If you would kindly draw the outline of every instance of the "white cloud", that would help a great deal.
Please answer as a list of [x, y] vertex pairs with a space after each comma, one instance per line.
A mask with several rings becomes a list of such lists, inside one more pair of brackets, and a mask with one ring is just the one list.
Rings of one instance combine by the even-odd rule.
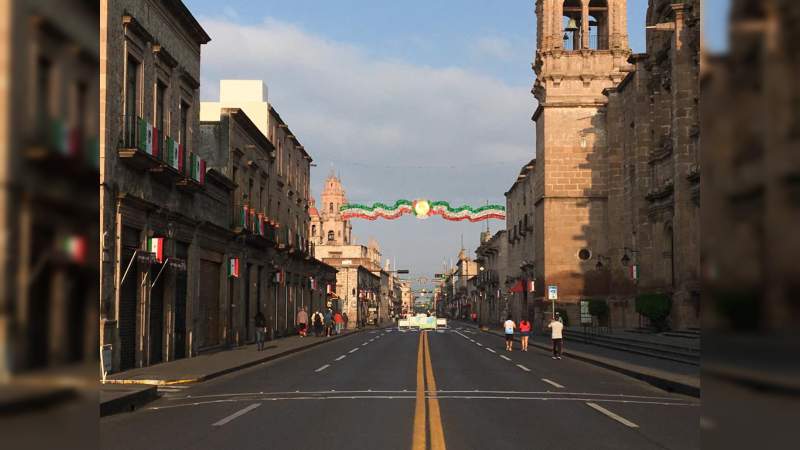
[[504, 61], [508, 61], [513, 60], [516, 55], [514, 47], [510, 41], [504, 38], [496, 36], [485, 36], [480, 38], [479, 38], [473, 43], [472, 48], [473, 52], [480, 56], [492, 58]]
[[[533, 156], [534, 132], [530, 118], [535, 106], [528, 86], [511, 86], [495, 78], [460, 68], [423, 66], [376, 56], [357, 46], [330, 40], [290, 24], [271, 19], [256, 25], [243, 25], [224, 20], [200, 20], [213, 39], [202, 51], [202, 98], [213, 101], [218, 95], [218, 80], [228, 78], [263, 79], [269, 87], [270, 100], [317, 162], [312, 187], [317, 196], [331, 161], [343, 175], [351, 201], [370, 202], [419, 197], [481, 204], [486, 200], [503, 203], [503, 193], [511, 184], [520, 166]], [[385, 236], [376, 224], [360, 225], [355, 230], [363, 239], [370, 234], [380, 238], [386, 256], [395, 255], [408, 261], [413, 250], [395, 238]], [[434, 267], [440, 269], [442, 253], [438, 253]], [[511, 51], [495, 43], [494, 52]], [[400, 169], [396, 166], [424, 166], [419, 169]], [[464, 225], [463, 229], [475, 229], [476, 238], [480, 227]]]

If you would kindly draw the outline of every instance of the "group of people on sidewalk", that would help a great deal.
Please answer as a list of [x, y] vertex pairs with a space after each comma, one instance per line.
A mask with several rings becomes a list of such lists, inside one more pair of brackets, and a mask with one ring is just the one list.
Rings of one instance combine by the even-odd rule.
[[[510, 314], [507, 318], [503, 325], [506, 341], [506, 351], [512, 351], [515, 332], [519, 328], [521, 347], [521, 351], [528, 352], [528, 343], [532, 330], [532, 323], [526, 319], [522, 319], [518, 327]], [[563, 348], [563, 330], [564, 326], [559, 314], [557, 311], [548, 325], [551, 331], [553, 359], [561, 359]]]
[[[316, 337], [338, 335], [346, 327], [348, 320], [346, 313], [334, 312], [330, 307], [323, 311], [325, 312], [315, 311], [310, 318], [305, 307], [301, 307], [296, 316], [297, 333], [302, 337], [306, 337], [311, 330]], [[262, 351], [265, 347], [266, 338], [268, 331], [266, 318], [263, 313], [260, 311], [255, 314], [254, 320], [256, 329], [256, 341], [258, 351]]]
[[348, 320], [347, 314], [338, 311], [334, 311], [330, 308], [325, 309], [324, 312], [316, 311], [311, 315], [310, 320], [304, 306], [301, 308], [297, 315], [296, 321], [300, 337], [306, 337], [311, 329], [316, 337], [338, 335], [346, 327]]

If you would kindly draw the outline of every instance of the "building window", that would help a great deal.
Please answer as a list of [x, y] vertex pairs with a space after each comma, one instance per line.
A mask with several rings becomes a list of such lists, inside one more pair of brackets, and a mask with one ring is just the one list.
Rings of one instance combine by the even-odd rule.
[[137, 132], [136, 127], [136, 118], [138, 115], [139, 93], [139, 74], [140, 63], [130, 55], [128, 55], [127, 62], [125, 86], [126, 90], [125, 95], [125, 124], [126, 136], [130, 137], [130, 144], [134, 144], [133, 138]]
[[329, 212], [332, 213], [334, 212], [333, 207], [333, 203], [330, 203], [329, 206]]
[[165, 115], [166, 105], [165, 103], [166, 85], [159, 80], [156, 85], [155, 112], [155, 127], [160, 131], [159, 138], [160, 138], [169, 134], [165, 132]]
[[328, 241], [334, 241], [334, 233], [332, 230], [328, 232]]
[[36, 110], [35, 112], [42, 127], [47, 127], [46, 123], [50, 116], [50, 109], [47, 103], [52, 99], [51, 92], [51, 69], [52, 65], [49, 59], [40, 56], [37, 66], [37, 78], [36, 82], [38, 91]]
[[583, 261], [589, 260], [590, 259], [592, 255], [590, 250], [585, 248], [579, 250], [578, 254], [578, 258]]
[[188, 134], [189, 126], [188, 127], [189, 109], [190, 107], [188, 103], [181, 101], [180, 106], [180, 134], [179, 139], [184, 148], [185, 153], [189, 151], [189, 138]]
[[316, 225], [312, 225], [311, 229], [312, 237], [316, 237], [316, 233], [317, 229], [316, 230]]

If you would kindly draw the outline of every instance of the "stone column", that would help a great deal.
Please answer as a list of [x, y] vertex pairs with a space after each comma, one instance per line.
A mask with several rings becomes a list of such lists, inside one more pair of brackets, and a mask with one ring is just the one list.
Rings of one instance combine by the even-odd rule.
[[589, 40], [590, 36], [589, 21], [589, 4], [590, 0], [582, 0], [581, 31], [581, 48], [586, 49], [590, 48], [590, 44]]

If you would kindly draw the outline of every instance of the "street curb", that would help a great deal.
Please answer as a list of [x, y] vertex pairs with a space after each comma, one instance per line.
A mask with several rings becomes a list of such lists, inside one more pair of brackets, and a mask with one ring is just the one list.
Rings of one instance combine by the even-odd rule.
[[0, 402], [0, 416], [7, 414], [15, 414], [52, 406], [52, 405], [75, 398], [77, 392], [74, 388], [68, 387], [59, 387], [40, 392], [33, 393], [30, 395]]
[[800, 383], [796, 376], [783, 376], [766, 373], [756, 370], [720, 362], [709, 362], [703, 364], [703, 370], [704, 374], [717, 378], [733, 382], [763, 391], [767, 391], [787, 395], [800, 395]]
[[[638, 379], [659, 388], [670, 392], [674, 392], [698, 398], [701, 396], [701, 389], [699, 384], [695, 385], [654, 373], [645, 369], [637, 370], [628, 365], [615, 364], [608, 360], [603, 359], [573, 352], [565, 349], [562, 353], [566, 356], [610, 370], [617, 372], [630, 377]], [[548, 351], [553, 350], [549, 346], [531, 341], [529, 345]], [[477, 328], [480, 331], [499, 337], [504, 338], [502, 334], [493, 330], [483, 331]], [[519, 342], [519, 338], [515, 337], [514, 340]]]
[[158, 398], [157, 386], [152, 386], [133, 393], [100, 403], [100, 417], [102, 417], [124, 412], [130, 412]]
[[[199, 383], [241, 370], [266, 362], [277, 359], [339, 339], [357, 334], [374, 329], [359, 329], [343, 335], [334, 336], [314, 342], [304, 346], [291, 349], [249, 362], [191, 379], [171, 380], [156, 380], [152, 379], [136, 380], [106, 380], [106, 384], [128, 384], [151, 385], [152, 388], [122, 396], [115, 399], [100, 403], [101, 416], [113, 414], [120, 412], [131, 411], [158, 398], [157, 386]], [[105, 409], [111, 411], [104, 413]]]

